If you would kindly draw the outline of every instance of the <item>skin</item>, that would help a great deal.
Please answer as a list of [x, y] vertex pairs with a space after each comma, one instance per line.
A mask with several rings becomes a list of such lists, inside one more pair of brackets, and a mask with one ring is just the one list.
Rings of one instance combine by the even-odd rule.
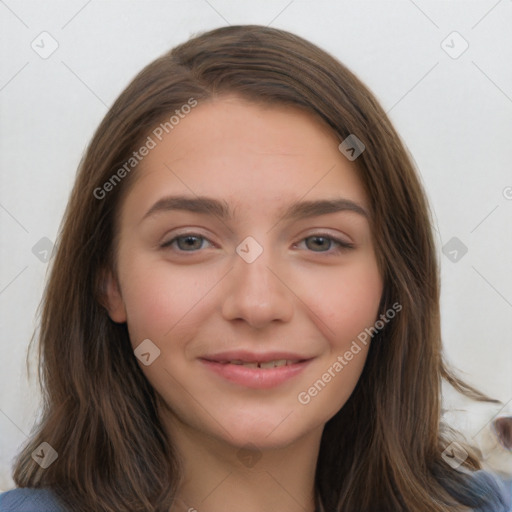
[[[110, 274], [107, 285], [109, 314], [115, 322], [126, 322], [134, 350], [144, 339], [150, 339], [161, 353], [149, 366], [138, 363], [159, 397], [161, 417], [183, 460], [184, 475], [175, 509], [220, 512], [246, 511], [313, 511], [313, 487], [315, 467], [324, 424], [345, 404], [361, 375], [369, 343], [305, 406], [296, 399], [299, 393], [307, 390], [346, 352], [357, 335], [376, 321], [382, 288], [368, 217], [351, 211], [341, 211], [299, 220], [282, 220], [282, 209], [295, 201], [346, 198], [368, 210], [367, 198], [355, 166], [338, 151], [339, 141], [322, 121], [300, 109], [284, 106], [263, 106], [229, 95], [196, 106], [143, 160], [121, 207], [119, 248], [116, 275]], [[314, 358], [301, 373], [271, 389], [251, 389], [229, 382], [206, 368], [198, 358], [234, 348], [258, 352], [283, 349]], [[159, 212], [144, 218], [149, 209], [162, 197], [181, 194], [191, 197], [206, 196], [226, 201], [234, 211], [234, 218], [222, 220], [215, 215], [177, 210]], [[254, 238], [264, 251], [250, 264], [240, 257], [235, 249], [248, 235]], [[337, 251], [337, 243], [313, 236], [335, 237], [354, 246]], [[189, 240], [194, 250], [187, 250], [187, 240], [174, 238], [187, 233], [203, 238]], [[250, 442], [255, 458], [249, 463], [241, 457]], [[161, 244], [174, 240], [167, 248]]]

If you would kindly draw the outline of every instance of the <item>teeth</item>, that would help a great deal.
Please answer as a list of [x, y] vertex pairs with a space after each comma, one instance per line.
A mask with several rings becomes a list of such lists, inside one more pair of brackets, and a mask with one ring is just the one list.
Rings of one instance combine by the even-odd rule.
[[287, 360], [274, 360], [276, 361], [271, 361], [263, 363], [259, 363], [259, 367], [262, 368], [272, 368], [284, 366], [287, 364]]
[[239, 360], [235, 360], [222, 362], [225, 364], [241, 365], [250, 368], [254, 368], [269, 369], [288, 365], [292, 365], [298, 361], [290, 360], [283, 359], [281, 360], [277, 360], [265, 362], [246, 362]]

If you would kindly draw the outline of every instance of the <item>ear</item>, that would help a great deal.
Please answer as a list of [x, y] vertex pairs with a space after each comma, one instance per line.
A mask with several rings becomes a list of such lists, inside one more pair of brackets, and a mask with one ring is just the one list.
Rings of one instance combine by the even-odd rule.
[[127, 319], [127, 314], [117, 278], [113, 274], [111, 270], [105, 270], [102, 274], [101, 280], [102, 298], [101, 302], [108, 312], [109, 315], [112, 320], [117, 323], [124, 323]]

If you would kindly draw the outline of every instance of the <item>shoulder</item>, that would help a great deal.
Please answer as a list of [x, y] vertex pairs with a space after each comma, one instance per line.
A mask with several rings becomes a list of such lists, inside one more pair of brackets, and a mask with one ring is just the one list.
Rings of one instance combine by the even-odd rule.
[[485, 496], [490, 501], [489, 505], [476, 509], [476, 512], [512, 512], [512, 480], [507, 480], [491, 472], [481, 470], [473, 473], [472, 477], [475, 488], [481, 496]]
[[54, 493], [49, 489], [43, 488], [39, 489], [31, 488], [16, 488], [0, 494], [0, 512], [65, 512], [59, 503]]

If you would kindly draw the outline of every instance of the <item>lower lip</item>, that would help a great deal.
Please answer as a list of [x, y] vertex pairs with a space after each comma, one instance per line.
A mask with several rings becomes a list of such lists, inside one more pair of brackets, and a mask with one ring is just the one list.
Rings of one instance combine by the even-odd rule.
[[255, 389], [266, 389], [275, 387], [291, 379], [301, 373], [312, 360], [308, 360], [290, 365], [267, 369], [253, 368], [247, 367], [240, 365], [222, 363], [201, 359], [201, 362], [210, 370], [227, 380], [242, 386]]

